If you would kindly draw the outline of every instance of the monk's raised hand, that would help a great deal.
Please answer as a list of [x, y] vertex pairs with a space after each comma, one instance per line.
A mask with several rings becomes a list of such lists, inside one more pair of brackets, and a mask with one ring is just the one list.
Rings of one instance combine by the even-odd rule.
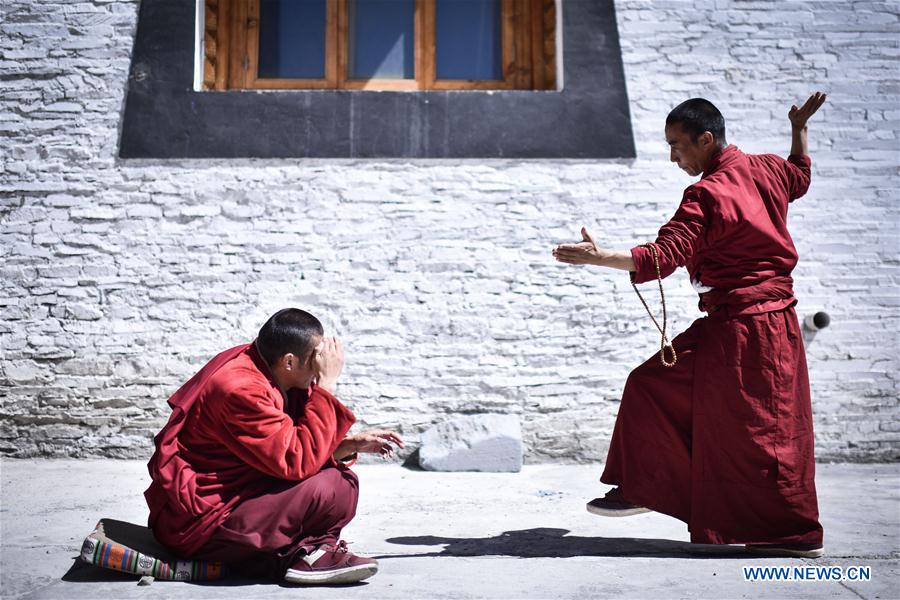
[[826, 98], [826, 94], [821, 92], [814, 92], [800, 108], [795, 105], [791, 106], [788, 116], [793, 129], [800, 130], [805, 128], [808, 120], [823, 104]]

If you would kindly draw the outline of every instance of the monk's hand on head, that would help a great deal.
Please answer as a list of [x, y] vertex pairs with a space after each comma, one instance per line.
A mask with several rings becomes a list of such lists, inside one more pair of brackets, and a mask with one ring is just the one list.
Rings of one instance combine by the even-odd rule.
[[563, 244], [558, 245], [551, 253], [558, 262], [577, 265], [588, 264], [601, 265], [606, 253], [603, 249], [599, 247], [593, 237], [584, 226], [581, 230], [582, 241], [577, 243]]
[[331, 393], [335, 394], [337, 382], [344, 365], [344, 355], [342, 343], [335, 337], [324, 337], [314, 351], [314, 366], [316, 373], [317, 384]]

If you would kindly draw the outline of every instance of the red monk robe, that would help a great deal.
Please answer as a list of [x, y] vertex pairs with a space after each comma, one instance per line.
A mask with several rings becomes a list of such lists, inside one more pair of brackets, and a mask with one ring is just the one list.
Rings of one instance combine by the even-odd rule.
[[[786, 226], [788, 203], [806, 193], [810, 179], [810, 157], [792, 154], [786, 161], [774, 155], [747, 155], [730, 145], [714, 157], [699, 182], [688, 187], [676, 215], [660, 230], [656, 241], [662, 277], [685, 265], [693, 282], [707, 291], [700, 296], [701, 309], [710, 312], [673, 340], [678, 359], [675, 368], [665, 368], [656, 355], [634, 370], [627, 380], [601, 482], [620, 486], [625, 500], [688, 522], [692, 542], [722, 544], [822, 543], [823, 531], [818, 519], [810, 394], [802, 335], [794, 309], [791, 273], [798, 256]], [[638, 247], [631, 251], [636, 268], [632, 278], [638, 283], [657, 279], [652, 257], [648, 248]]]
[[[270, 371], [253, 344], [235, 347], [219, 354], [176, 392], [169, 401], [173, 411], [168, 423], [155, 438], [156, 450], [148, 465], [153, 482], [145, 493], [150, 511], [149, 524], [158, 540], [183, 556], [194, 556], [213, 536], [238, 504], [284, 488], [286, 482], [298, 482], [315, 476], [325, 467], [346, 468], [332, 459], [332, 454], [355, 421], [354, 415], [333, 396], [321, 387], [313, 385], [307, 393], [291, 393], [286, 401], [272, 378]], [[348, 471], [343, 479], [327, 476], [322, 480], [335, 482], [347, 480], [355, 511], [355, 477]]]

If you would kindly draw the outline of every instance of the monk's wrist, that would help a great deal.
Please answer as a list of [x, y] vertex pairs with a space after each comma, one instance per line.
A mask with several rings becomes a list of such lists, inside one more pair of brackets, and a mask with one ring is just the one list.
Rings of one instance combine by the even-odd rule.
[[317, 385], [329, 393], [333, 396], [337, 394], [336, 393], [337, 379], [333, 380], [323, 380], [318, 382]]

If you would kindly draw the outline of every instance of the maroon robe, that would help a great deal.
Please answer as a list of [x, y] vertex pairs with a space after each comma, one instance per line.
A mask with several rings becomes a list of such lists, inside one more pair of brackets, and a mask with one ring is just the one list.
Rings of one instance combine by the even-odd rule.
[[[810, 391], [802, 336], [794, 308], [791, 273], [798, 258], [786, 225], [788, 204], [805, 193], [810, 181], [810, 158], [793, 154], [786, 161], [774, 155], [747, 155], [730, 145], [715, 157], [700, 181], [688, 187], [674, 217], [661, 228], [656, 242], [662, 277], [685, 265], [694, 284], [712, 289], [700, 294], [700, 308], [710, 313], [672, 341], [679, 359], [673, 369], [662, 366], [656, 354], [629, 374], [601, 481], [619, 486], [626, 500], [686, 521], [695, 543], [822, 543], [823, 530], [818, 521]], [[637, 270], [631, 275], [636, 284], [656, 279], [656, 273], [650, 249], [638, 246], [631, 251]]]
[[148, 465], [152, 482], [145, 495], [150, 511], [149, 524], [158, 540], [183, 556], [192, 556], [208, 541], [239, 504], [284, 488], [284, 482], [301, 482], [317, 474], [325, 467], [346, 468], [330, 457], [355, 421], [354, 415], [331, 394], [315, 385], [305, 392], [292, 391], [285, 399], [253, 344], [247, 344], [224, 351], [213, 359], [177, 391], [168, 401], [173, 411], [167, 424], [155, 438], [156, 450]]

